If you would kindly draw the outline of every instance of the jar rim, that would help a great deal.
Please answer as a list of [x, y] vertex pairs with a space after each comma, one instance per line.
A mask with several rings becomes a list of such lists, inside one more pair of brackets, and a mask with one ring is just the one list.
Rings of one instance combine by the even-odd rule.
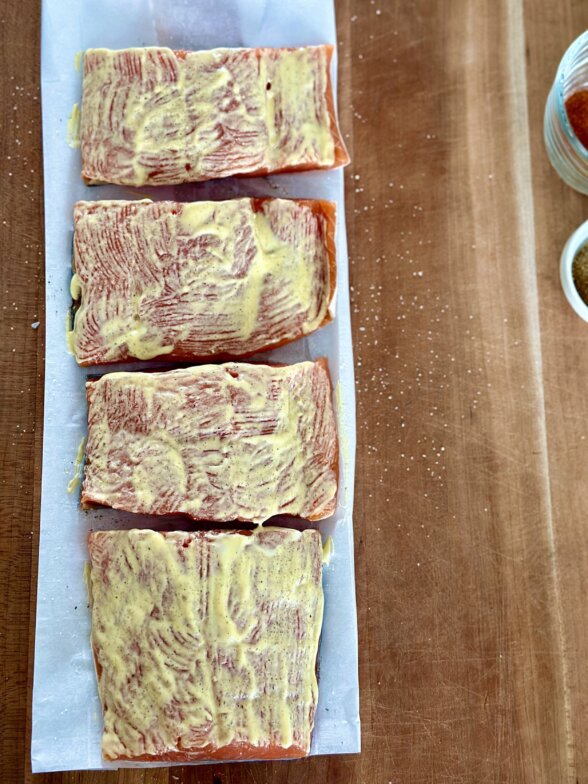
[[564, 88], [564, 84], [570, 64], [579, 50], [584, 46], [588, 46], [588, 29], [572, 42], [564, 54], [559, 64], [556, 74], [554, 85], [556, 96], [556, 106], [560, 121], [568, 140], [578, 155], [588, 160], [588, 150], [579, 140], [572, 127], [565, 107]]

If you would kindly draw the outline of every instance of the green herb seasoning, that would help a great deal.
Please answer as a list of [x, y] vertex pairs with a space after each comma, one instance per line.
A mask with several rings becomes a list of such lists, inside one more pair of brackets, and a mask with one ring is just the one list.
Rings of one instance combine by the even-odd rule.
[[588, 244], [581, 247], [577, 252], [574, 258], [572, 268], [573, 279], [575, 286], [583, 301], [588, 305]]

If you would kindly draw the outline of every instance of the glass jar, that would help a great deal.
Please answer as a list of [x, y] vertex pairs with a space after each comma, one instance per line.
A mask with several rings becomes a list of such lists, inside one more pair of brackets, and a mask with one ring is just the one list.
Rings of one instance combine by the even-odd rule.
[[588, 30], [571, 44], [560, 62], [553, 85], [547, 99], [544, 120], [544, 139], [550, 162], [563, 180], [573, 188], [588, 195], [588, 151], [577, 138], [569, 121], [565, 107], [565, 100], [573, 93], [581, 89], [588, 89]]

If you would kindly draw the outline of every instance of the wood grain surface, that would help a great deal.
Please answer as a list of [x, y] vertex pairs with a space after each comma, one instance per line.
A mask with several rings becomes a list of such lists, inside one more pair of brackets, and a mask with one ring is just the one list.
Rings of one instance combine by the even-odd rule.
[[358, 456], [355, 518], [363, 754], [278, 763], [31, 776], [29, 761], [30, 705], [41, 460], [44, 289], [39, 48], [40, 12], [36, 0], [11, 0], [0, 7], [2, 134], [0, 138], [1, 249], [2, 255], [0, 414], [3, 439], [0, 484], [0, 683], [1, 781], [33, 781], [45, 784], [241, 784], [343, 782], [411, 784], [503, 782], [588, 784], [588, 601], [585, 588], [588, 562], [588, 328], [566, 304], [558, 282], [558, 255], [570, 232], [587, 217], [587, 201], [562, 183], [549, 166], [542, 143], [542, 109], [558, 63], [568, 44], [588, 26], [588, 4], [575, 0], [340, 0], [337, 5], [340, 52], [340, 112], [353, 162], [346, 175], [358, 405]]

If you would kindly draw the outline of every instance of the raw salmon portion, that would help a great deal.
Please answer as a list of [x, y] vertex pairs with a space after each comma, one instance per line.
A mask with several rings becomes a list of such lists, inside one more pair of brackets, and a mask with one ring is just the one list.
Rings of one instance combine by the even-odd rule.
[[245, 174], [254, 175], [295, 170], [332, 168], [349, 162], [337, 125], [330, 76], [332, 46], [324, 45], [290, 49], [218, 49], [193, 53], [156, 47], [119, 50], [89, 49], [84, 54], [82, 110], [80, 132], [83, 176], [88, 183], [108, 182], [133, 186], [173, 184]]
[[323, 201], [244, 198], [221, 202], [197, 202], [186, 204], [173, 202], [121, 201], [78, 202], [74, 211], [74, 248], [72, 294], [77, 304], [73, 330], [69, 335], [70, 347], [80, 365], [154, 358], [189, 360], [243, 356], [300, 338], [328, 322], [336, 275], [335, 246], [335, 204]]
[[337, 441], [329, 375], [325, 360], [279, 367], [241, 363], [208, 365], [155, 373], [112, 372], [86, 384], [88, 407], [88, 437], [81, 500], [84, 505], [96, 504], [144, 514], [184, 514], [196, 520], [262, 522], [277, 514], [288, 514], [316, 521], [335, 512], [337, 488]]
[[149, 530], [91, 532], [89, 539], [91, 566], [92, 642], [104, 719], [102, 750], [106, 760], [183, 761], [206, 759], [253, 759], [299, 757], [309, 753], [318, 690], [315, 669], [323, 611], [321, 538], [316, 530], [298, 531], [272, 527], [251, 532], [186, 532], [160, 533]]

